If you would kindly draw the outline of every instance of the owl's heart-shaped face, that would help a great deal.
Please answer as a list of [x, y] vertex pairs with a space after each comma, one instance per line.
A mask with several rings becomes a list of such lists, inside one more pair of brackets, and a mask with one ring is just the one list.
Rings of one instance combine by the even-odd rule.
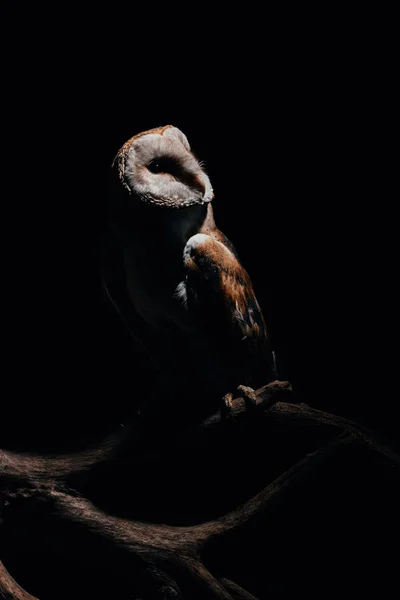
[[175, 208], [183, 208], [210, 202], [214, 196], [210, 181], [202, 166], [191, 151], [187, 138], [178, 128], [171, 126], [166, 126], [141, 133], [132, 138], [120, 149], [114, 162], [118, 169], [119, 177], [126, 188], [143, 202], [164, 207]]

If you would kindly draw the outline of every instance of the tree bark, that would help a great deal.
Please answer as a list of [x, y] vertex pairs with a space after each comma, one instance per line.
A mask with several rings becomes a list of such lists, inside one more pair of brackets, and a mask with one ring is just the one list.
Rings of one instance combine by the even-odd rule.
[[[287, 505], [291, 497], [297, 498], [304, 486], [337, 463], [346, 464], [347, 458], [362, 453], [363, 461], [370, 460], [385, 472], [400, 474], [400, 458], [381, 440], [355, 423], [308, 407], [279, 401], [291, 395], [291, 388], [287, 382], [275, 382], [257, 391], [257, 406], [249, 412], [242, 397], [233, 401], [229, 420], [223, 419], [219, 411], [196, 426], [165, 435], [149, 423], [136, 423], [120, 429], [101, 444], [86, 451], [65, 456], [41, 456], [0, 450], [0, 488], [4, 502], [3, 521], [11, 530], [21, 519], [32, 530], [33, 546], [38, 536], [45, 535], [48, 548], [64, 546], [70, 552], [70, 537], [75, 538], [74, 553], [84, 564], [95, 563], [97, 568], [108, 569], [112, 564], [126, 585], [126, 598], [152, 598], [253, 599], [258, 597], [230, 577], [222, 575], [223, 568], [218, 568], [218, 558], [224, 555], [235, 541], [261, 528], [266, 537], [272, 520], [281, 518], [280, 507]], [[300, 432], [312, 430], [323, 443], [312, 452], [308, 452], [246, 501], [216, 518], [188, 526], [174, 526], [136, 520], [134, 514], [121, 516], [117, 512], [103, 509], [87, 496], [92, 481], [97, 486], [100, 479], [105, 487], [109, 486], [114, 470], [122, 465], [123, 472], [146, 471], [147, 465], [157, 462], [168, 464], [169, 456], [188, 454], [195, 448], [209, 448], [212, 438], [231, 437], [239, 444], [244, 431], [260, 420], [264, 431], [285, 430]], [[34, 596], [23, 590], [0, 562], [0, 591], [6, 599], [35, 600]], [[37, 515], [46, 517], [37, 528]], [[208, 563], [217, 567], [210, 570]]]

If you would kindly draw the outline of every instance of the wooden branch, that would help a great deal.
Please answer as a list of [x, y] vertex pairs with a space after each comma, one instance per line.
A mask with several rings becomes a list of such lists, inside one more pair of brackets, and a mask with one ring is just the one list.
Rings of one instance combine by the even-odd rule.
[[[123, 458], [126, 465], [145, 461], [150, 452], [152, 457], [157, 450], [163, 455], [169, 450], [165, 446], [160, 449], [160, 443], [162, 439], [160, 429], [152, 423], [138, 421], [121, 427], [100, 444], [84, 451], [58, 456], [49, 456], [0, 450], [0, 489], [5, 486], [1, 479], [7, 480], [7, 486], [18, 489], [22, 487], [38, 486], [40, 481], [57, 486], [67, 483], [71, 485], [80, 477], [87, 481], [90, 476], [98, 477], [98, 471], [112, 470], [114, 464]], [[221, 414], [220, 411], [199, 425], [182, 432], [175, 432], [175, 440], [172, 431], [168, 430], [169, 437], [172, 441], [171, 448], [186, 444], [189, 439], [191, 445], [198, 439], [204, 439], [204, 432], [222, 424]], [[288, 382], [275, 382], [257, 390], [257, 410], [266, 409], [284, 395], [290, 393], [291, 387]], [[232, 421], [246, 413], [245, 399], [239, 398], [232, 403]]]
[[250, 522], [253, 518], [274, 507], [279, 503], [284, 495], [291, 491], [293, 487], [303, 483], [305, 477], [318, 468], [322, 463], [332, 459], [337, 453], [349, 446], [359, 443], [361, 437], [350, 432], [345, 432], [334, 440], [316, 451], [303, 458], [292, 467], [245, 504], [234, 511], [218, 519], [192, 528], [195, 537], [201, 547], [208, 542], [228, 533], [236, 532]]
[[[165, 447], [165, 437], [158, 441], [159, 429], [145, 423], [135, 423], [128, 427], [123, 427], [103, 443], [84, 452], [55, 457], [0, 451], [0, 492], [11, 507], [18, 500], [18, 516], [38, 506], [47, 513], [49, 540], [53, 529], [57, 532], [56, 546], [62, 545], [63, 529], [57, 530], [57, 523], [68, 523], [72, 532], [85, 530], [86, 534], [74, 550], [75, 555], [81, 553], [83, 560], [103, 561], [104, 566], [118, 552], [118, 564], [123, 576], [129, 579], [133, 569], [139, 582], [139, 594], [144, 598], [151, 592], [151, 598], [190, 598], [190, 589], [197, 589], [203, 599], [252, 600], [256, 598], [230, 578], [216, 577], [203, 565], [203, 555], [211, 548], [222, 545], [236, 536], [267, 512], [269, 516], [293, 490], [313, 476], [319, 468], [350, 448], [363, 447], [369, 452], [379, 455], [388, 465], [400, 467], [400, 458], [367, 430], [348, 420], [312, 409], [305, 405], [287, 404], [277, 401], [288, 396], [292, 390], [287, 382], [275, 382], [257, 391], [257, 404], [254, 410], [248, 411], [242, 398], [233, 401], [230, 420], [224, 420], [219, 411], [195, 427], [169, 434], [170, 447]], [[177, 449], [187, 450], [211, 435], [219, 435], [224, 427], [235, 431], [235, 423], [247, 418], [251, 420], [257, 412], [269, 427], [304, 427], [321, 430], [329, 442], [303, 457], [252, 498], [221, 517], [198, 525], [179, 527], [146, 523], [120, 517], [101, 509], [88, 499], [80, 496], [70, 485], [84, 475], [85, 480], [101, 476], [107, 486], [107, 476], [120, 461], [126, 469], [138, 464], [149, 456], [164, 461], [168, 453]], [[16, 584], [0, 562], [0, 590], [7, 600], [36, 600]], [[88, 551], [99, 546], [102, 550], [101, 555]]]
[[[99, 477], [99, 473], [111, 472], [115, 464], [123, 461], [126, 468], [145, 462], [150, 458], [165, 460], [169, 452], [179, 449], [192, 448], [203, 443], [205, 438], [213, 434], [218, 435], [221, 427], [227, 425], [219, 410], [201, 423], [185, 430], [174, 432], [168, 431], [169, 446], [165, 446], [165, 441], [159, 428], [154, 428], [151, 423], [138, 421], [121, 427], [100, 444], [85, 451], [53, 457], [0, 450], [0, 489], [6, 487], [18, 488], [38, 485], [42, 481], [60, 488], [65, 484], [72, 486], [82, 477], [87, 482], [92, 477]], [[311, 408], [304, 404], [290, 404], [279, 400], [291, 398], [292, 389], [290, 383], [277, 381], [256, 390], [257, 406], [249, 415], [244, 398], [239, 397], [233, 400], [229, 425], [243, 418], [250, 418], [262, 412], [272, 427], [280, 426], [311, 427], [315, 430], [320, 429], [332, 434], [346, 430], [364, 434], [372, 446], [378, 444], [379, 450], [396, 462], [399, 458], [374, 433], [347, 419]]]
[[[132, 557], [132, 561], [145, 561], [150, 564], [162, 564], [161, 571], [166, 578], [174, 579], [179, 573], [185, 572], [185, 578], [193, 581], [193, 585], [202, 590], [204, 599], [208, 598], [231, 599], [240, 596], [237, 587], [233, 591], [233, 595], [204, 568], [199, 557], [207, 543], [213, 542], [227, 533], [236, 533], [254, 518], [277, 505], [283, 496], [295, 486], [304, 481], [304, 477], [319, 467], [321, 463], [332, 459], [336, 453], [348, 445], [358, 443], [361, 437], [347, 432], [322, 448], [304, 458], [244, 505], [219, 519], [201, 525], [189, 527], [175, 527], [142, 523], [120, 518], [106, 513], [92, 504], [89, 500], [44, 487], [36, 490], [41, 500], [51, 502], [51, 516], [85, 528], [93, 536], [97, 536], [108, 543], [109, 548], [116, 548]], [[76, 549], [85, 555], [87, 549], [83, 546]], [[103, 558], [106, 564], [109, 558], [105, 551]]]
[[305, 473], [318, 467], [320, 463], [332, 458], [335, 453], [345, 445], [358, 442], [359, 438], [351, 433], [346, 433], [317, 451], [305, 457], [242, 507], [215, 521], [192, 527], [176, 527], [145, 524], [108, 515], [96, 507], [86, 499], [45, 487], [37, 488], [35, 495], [43, 500], [51, 501], [53, 514], [78, 524], [85, 525], [91, 532], [111, 541], [117, 546], [150, 557], [155, 550], [189, 553], [194, 544], [203, 543], [211, 534], [216, 535], [242, 526], [256, 513], [266, 508], [270, 503], [278, 501], [281, 495], [287, 492], [290, 487], [299, 483]]
[[39, 600], [27, 592], [13, 579], [6, 569], [0, 560], [0, 597], [6, 600]]
[[258, 600], [258, 598], [244, 589], [236, 583], [226, 578], [221, 578], [220, 581], [225, 588], [230, 592], [234, 600]]

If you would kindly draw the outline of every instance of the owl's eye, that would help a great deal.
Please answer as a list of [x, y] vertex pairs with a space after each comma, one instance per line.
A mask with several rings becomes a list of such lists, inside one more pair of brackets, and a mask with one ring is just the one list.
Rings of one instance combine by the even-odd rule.
[[172, 175], [176, 177], [179, 175], [179, 169], [177, 165], [173, 160], [166, 158], [156, 158], [147, 165], [148, 170], [153, 173], [167, 173]]

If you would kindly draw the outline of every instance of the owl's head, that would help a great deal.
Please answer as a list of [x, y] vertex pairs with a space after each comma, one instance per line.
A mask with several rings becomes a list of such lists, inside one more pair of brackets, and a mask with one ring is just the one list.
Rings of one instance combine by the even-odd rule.
[[130, 194], [136, 195], [143, 202], [154, 205], [171, 208], [183, 208], [210, 202], [214, 196], [210, 181], [199, 162], [190, 150], [190, 146], [186, 137], [178, 128], [169, 125], [138, 134], [126, 142], [119, 151], [112, 165], [117, 168], [120, 181]]

